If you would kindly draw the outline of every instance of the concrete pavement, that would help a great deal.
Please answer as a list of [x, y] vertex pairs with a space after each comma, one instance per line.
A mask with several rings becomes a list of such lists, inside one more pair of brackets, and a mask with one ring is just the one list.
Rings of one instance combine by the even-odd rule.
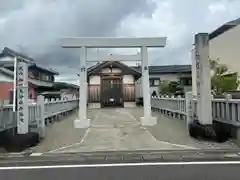
[[155, 113], [152, 114], [158, 117], [158, 124], [152, 127], [142, 127], [139, 120], [143, 113], [143, 109], [139, 108], [110, 108], [108, 109], [88, 109], [88, 116], [91, 120], [91, 127], [87, 129], [74, 129], [73, 124], [73, 120], [77, 118], [77, 114], [67, 119], [54, 124], [47, 131], [47, 138], [37, 147], [33, 148], [34, 151], [38, 153], [51, 152], [83, 152], [106, 151], [142, 150], [190, 149], [200, 148], [201, 149], [232, 149], [237, 147], [232, 142], [221, 143], [223, 144], [206, 142], [193, 139], [187, 134], [185, 122], [168, 118]]

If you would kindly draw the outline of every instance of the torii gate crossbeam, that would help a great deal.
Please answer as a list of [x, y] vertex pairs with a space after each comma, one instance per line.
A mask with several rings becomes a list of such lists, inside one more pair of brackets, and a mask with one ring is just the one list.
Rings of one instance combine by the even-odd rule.
[[151, 116], [151, 105], [150, 94], [149, 81], [148, 58], [148, 47], [164, 47], [166, 44], [166, 37], [137, 38], [121, 38], [115, 37], [117, 38], [109, 37], [76, 37], [72, 38], [63, 38], [61, 43], [63, 48], [81, 48], [80, 74], [80, 86], [79, 119], [74, 122], [75, 128], [86, 128], [90, 126], [90, 121], [87, 117], [87, 75], [87, 70], [86, 66], [87, 58], [87, 48], [141, 48], [142, 72], [142, 82], [144, 105], [144, 117], [141, 117], [140, 120], [142, 125], [154, 125], [157, 123], [156, 118]]

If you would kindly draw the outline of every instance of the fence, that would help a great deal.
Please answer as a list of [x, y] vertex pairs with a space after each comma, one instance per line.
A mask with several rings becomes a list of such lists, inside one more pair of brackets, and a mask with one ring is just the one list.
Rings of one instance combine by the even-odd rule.
[[[33, 127], [35, 126], [44, 128], [48, 123], [48, 119], [49, 119], [56, 116], [70, 111], [77, 108], [78, 106], [78, 99], [74, 97], [74, 98], [66, 100], [61, 99], [44, 100], [44, 96], [38, 96], [37, 102], [35, 103], [30, 103], [29, 106], [29, 110], [28, 119], [29, 125]], [[0, 109], [0, 132], [9, 129], [13, 128], [17, 126], [17, 120], [16, 115], [13, 111], [13, 106], [11, 105], [3, 105]]]
[[[230, 124], [236, 126], [240, 127], [240, 99], [233, 99], [228, 95], [223, 99], [212, 99], [212, 114], [213, 120], [224, 123]], [[163, 96], [159, 97], [152, 97], [151, 104], [153, 110], [155, 110], [159, 111], [164, 114], [173, 117], [171, 118], [183, 119], [185, 120], [187, 115], [187, 111], [188, 111], [186, 103], [186, 99], [179, 96], [177, 97], [171, 96], [173, 97], [164, 96], [166, 97]], [[193, 104], [192, 109], [194, 119], [195, 118], [197, 118], [197, 100], [193, 98]]]

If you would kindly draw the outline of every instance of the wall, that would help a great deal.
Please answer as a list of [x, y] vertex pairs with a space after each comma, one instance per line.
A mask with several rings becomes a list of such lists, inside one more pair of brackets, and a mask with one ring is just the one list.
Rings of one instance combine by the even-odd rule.
[[135, 81], [133, 76], [131, 75], [124, 75], [123, 78], [123, 84], [135, 84]]
[[34, 88], [30, 86], [29, 87], [29, 97], [32, 97], [29, 99], [32, 99], [36, 100], [37, 98], [37, 94], [35, 88]]
[[1, 82], [0, 85], [0, 100], [9, 100], [10, 96], [10, 91], [11, 91], [13, 87], [13, 83], [9, 82]]
[[89, 85], [100, 85], [101, 81], [100, 76], [92, 75], [94, 76], [90, 76], [89, 79]]
[[94, 75], [89, 77], [88, 92], [88, 101], [91, 102], [99, 102], [100, 100], [100, 85], [101, 81], [100, 76]]
[[0, 58], [0, 61], [8, 61], [13, 63], [14, 59], [14, 58], [10, 56], [8, 56]]
[[[100, 76], [93, 75], [95, 76], [90, 76], [89, 79], [89, 85], [100, 85], [101, 83], [101, 81]], [[131, 75], [124, 75], [123, 78], [123, 84], [134, 84], [135, 82], [134, 77]]]
[[[88, 92], [88, 98], [89, 102], [99, 102], [100, 100], [100, 94], [101, 96], [100, 88], [101, 80], [100, 76], [94, 75], [89, 77]], [[124, 75], [123, 78], [123, 95], [124, 101], [135, 101], [135, 81], [134, 76], [130, 75]], [[101, 70], [102, 73], [106, 73], [106, 74], [111, 72], [109, 68], [105, 68]], [[112, 71], [114, 73], [120, 73], [122, 72], [121, 69], [115, 68], [113, 68]]]
[[0, 82], [13, 82], [13, 78], [10, 77], [2, 73], [0, 73]]
[[[0, 100], [9, 101], [10, 99], [10, 92], [12, 91], [13, 87], [13, 83], [9, 82], [0, 82]], [[32, 94], [32, 98], [30, 98], [36, 100], [36, 92], [34, 88], [30, 86], [29, 89], [29, 95]]]
[[240, 73], [240, 58], [239, 60], [240, 53], [239, 49], [240, 43], [240, 25], [237, 26], [212, 39], [210, 40], [209, 45], [209, 52], [210, 58], [214, 60], [219, 58], [220, 63], [226, 64], [228, 67], [230, 72], [238, 72], [239, 75]]
[[[111, 72], [110, 68], [103, 68], [101, 71], [101, 73], [110, 73]], [[120, 73], [123, 71], [120, 69], [116, 68], [112, 68], [112, 73]]]

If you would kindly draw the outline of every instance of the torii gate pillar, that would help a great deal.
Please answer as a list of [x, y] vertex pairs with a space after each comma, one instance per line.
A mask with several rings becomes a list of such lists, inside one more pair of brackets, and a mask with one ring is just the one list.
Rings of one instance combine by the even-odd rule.
[[157, 123], [156, 117], [151, 117], [151, 105], [150, 92], [149, 81], [148, 58], [148, 54], [147, 47], [164, 47], [166, 43], [166, 37], [144, 38], [113, 38], [105, 37], [107, 38], [96, 37], [92, 38], [86, 37], [80, 38], [62, 38], [62, 48], [81, 48], [82, 50], [81, 54], [80, 71], [80, 92], [79, 109], [80, 107], [79, 114], [79, 118], [74, 122], [75, 128], [86, 128], [90, 126], [90, 121], [87, 117], [87, 70], [86, 66], [87, 58], [87, 48], [141, 48], [142, 72], [142, 82], [144, 105], [144, 116], [140, 118], [141, 124], [149, 126], [154, 125]]

